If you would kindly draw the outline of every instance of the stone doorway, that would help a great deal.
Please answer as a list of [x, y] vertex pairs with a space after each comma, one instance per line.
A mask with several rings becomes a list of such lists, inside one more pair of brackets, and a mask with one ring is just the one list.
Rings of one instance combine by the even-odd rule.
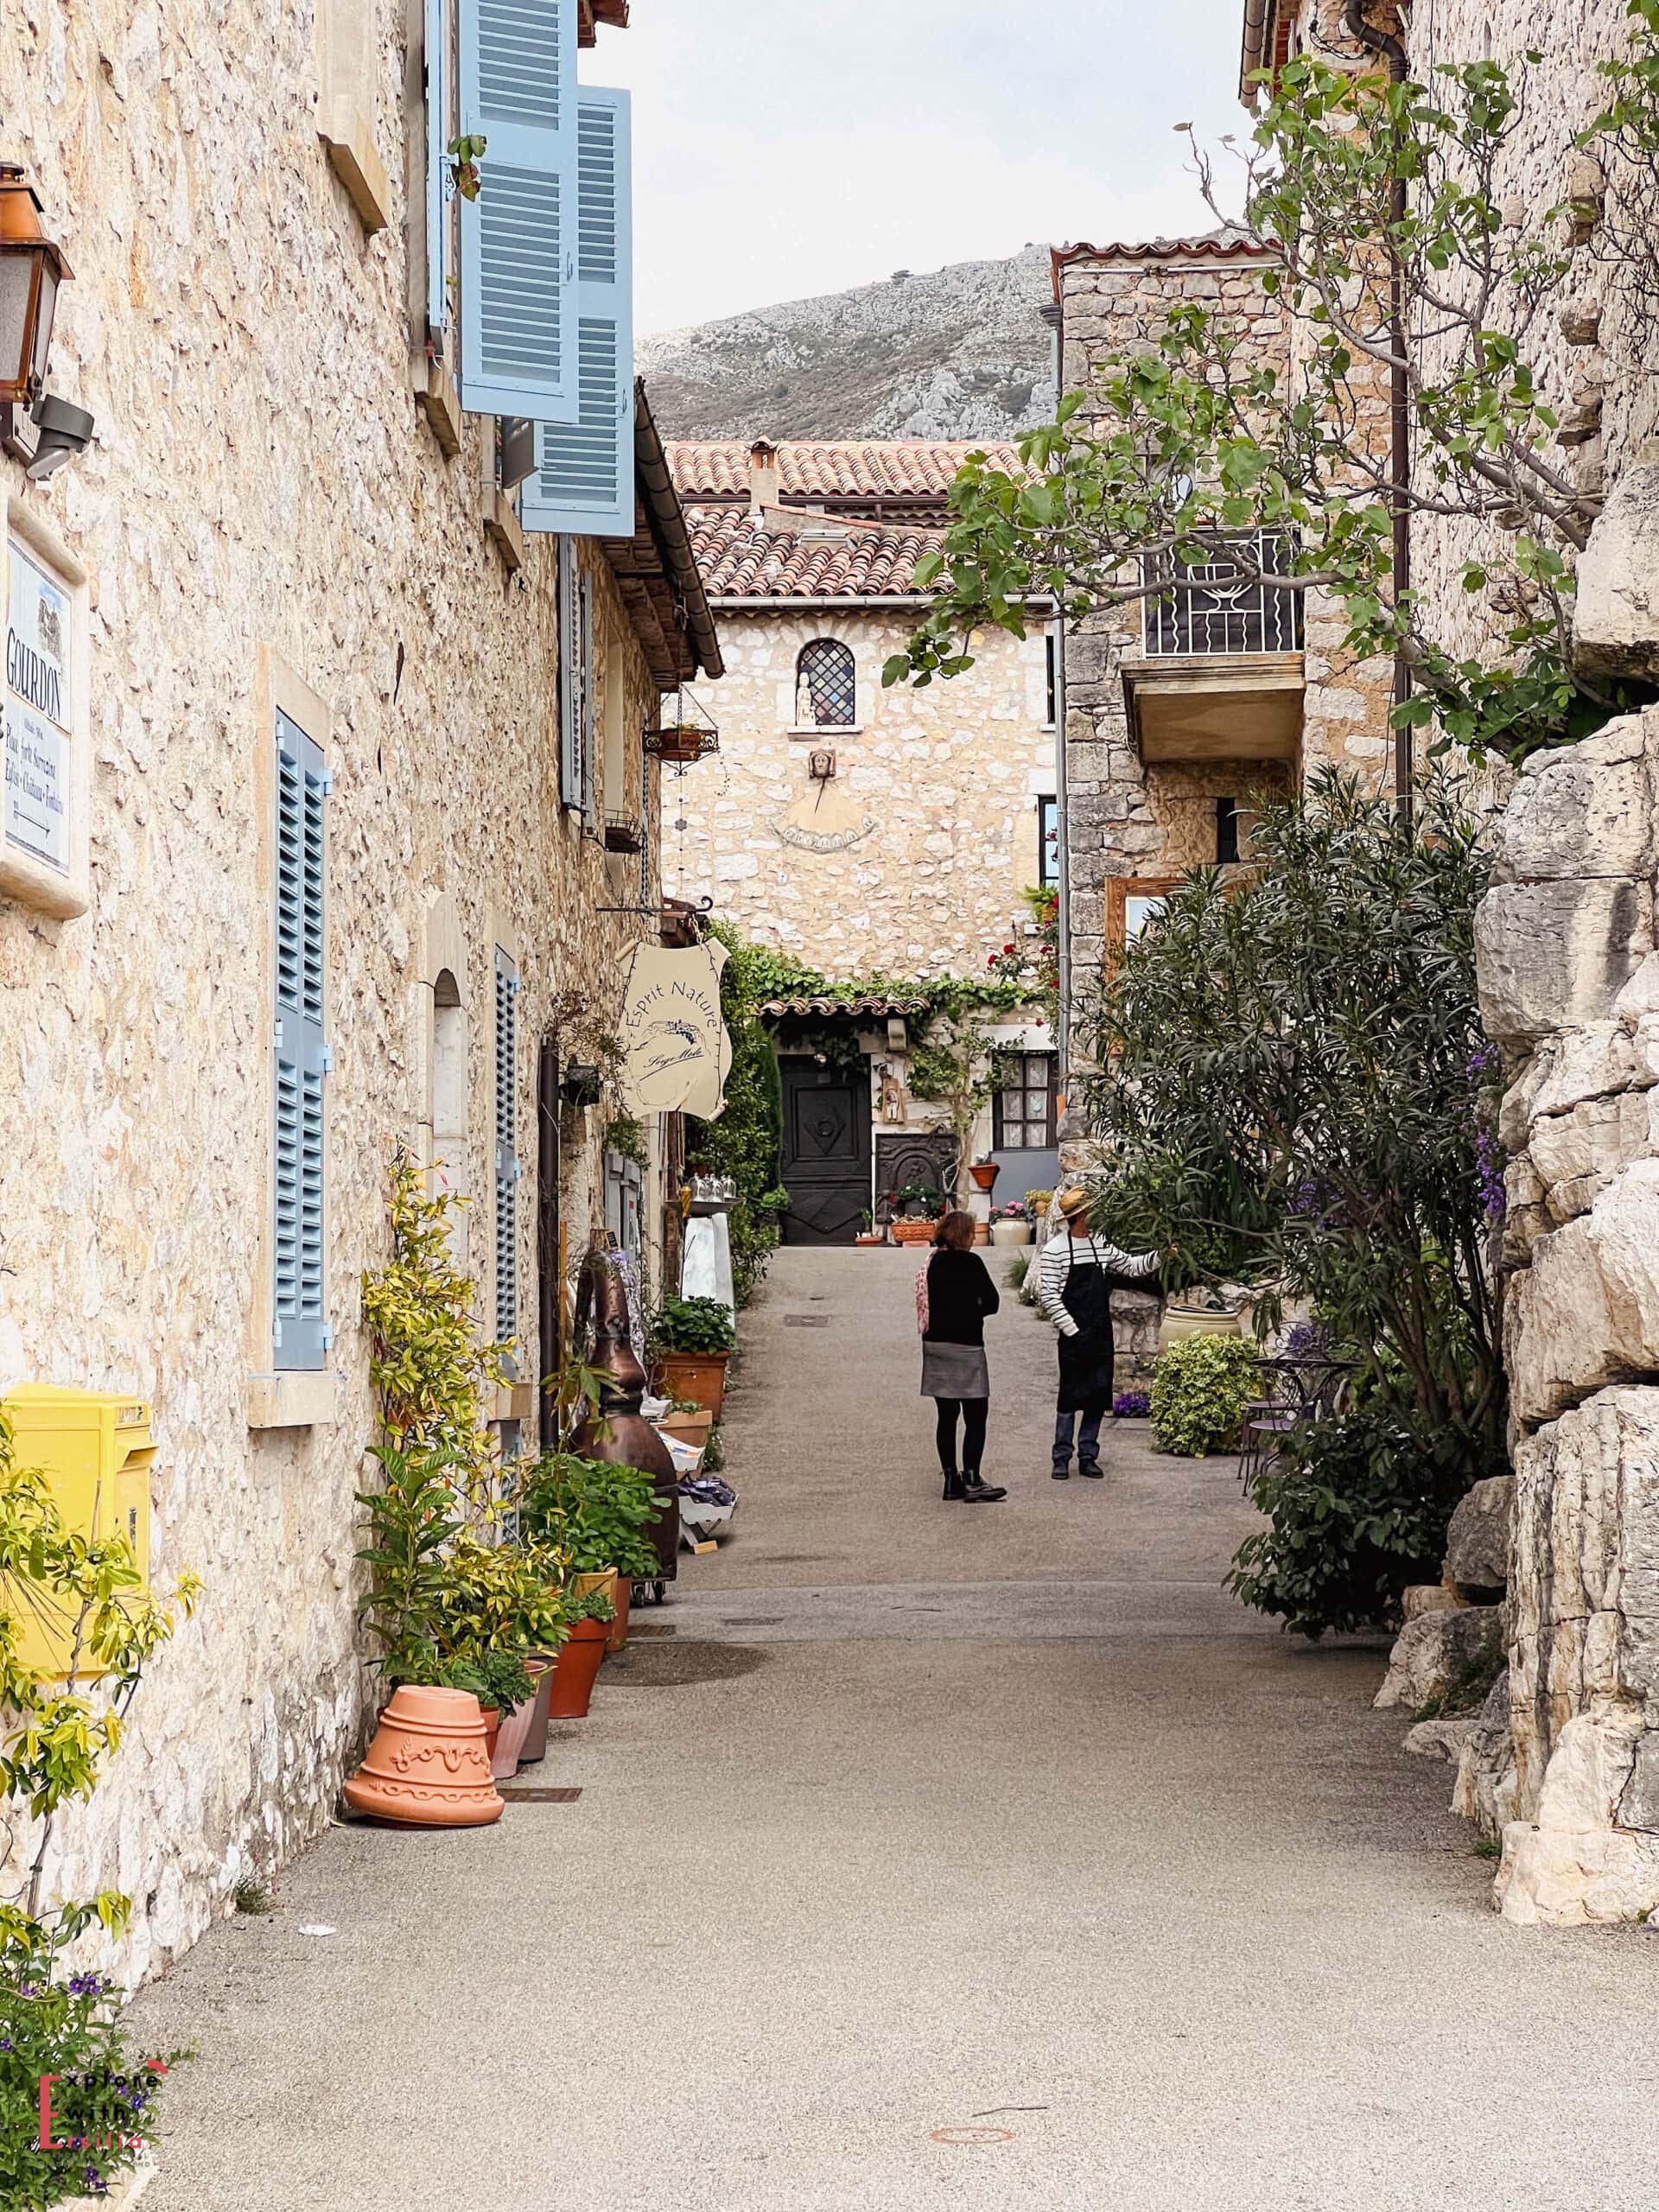
[[870, 1204], [871, 1116], [868, 1072], [849, 1073], [813, 1062], [785, 1058], [781, 1064], [783, 1104], [783, 1181], [791, 1200], [783, 1227], [784, 1243], [792, 1245], [853, 1244]]

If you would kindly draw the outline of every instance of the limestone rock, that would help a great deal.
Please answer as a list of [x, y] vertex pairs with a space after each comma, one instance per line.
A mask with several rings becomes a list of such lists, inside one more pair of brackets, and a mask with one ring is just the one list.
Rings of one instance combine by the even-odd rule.
[[1596, 1198], [1589, 1211], [1534, 1243], [1530, 1267], [1515, 1279], [1505, 1313], [1505, 1345], [1515, 1417], [1529, 1427], [1551, 1419], [1590, 1394], [1636, 1375], [1659, 1371], [1659, 1159], [1643, 1159], [1624, 1169]]
[[1444, 1695], [1456, 1676], [1502, 1646], [1501, 1608], [1495, 1606], [1469, 1606], [1432, 1612], [1404, 1625], [1391, 1651], [1388, 1675], [1373, 1703], [1377, 1709], [1419, 1707], [1434, 1697]]
[[1503, 1857], [1494, 1887], [1494, 1900], [1504, 1918], [1516, 1925], [1569, 1927], [1642, 1918], [1659, 1905], [1659, 1838], [1619, 1830], [1570, 1833], [1551, 1832], [1516, 1821], [1503, 1830]]
[[1513, 1477], [1496, 1477], [1474, 1484], [1455, 1510], [1448, 1529], [1446, 1563], [1446, 1577], [1462, 1588], [1503, 1590], [1508, 1581], [1515, 1491]]
[[1402, 1614], [1405, 1621], [1409, 1622], [1437, 1611], [1459, 1608], [1467, 1602], [1455, 1590], [1443, 1584], [1409, 1586], [1402, 1593]]
[[1495, 879], [1499, 883], [1525, 883], [1605, 877], [1651, 875], [1654, 865], [1653, 751], [1659, 736], [1659, 721], [1632, 714], [1618, 719], [1595, 735], [1567, 748], [1535, 753], [1529, 760], [1493, 837]]
[[1659, 1731], [1649, 1730], [1637, 1741], [1630, 1774], [1620, 1796], [1618, 1817], [1621, 1827], [1659, 1834]]
[[1480, 902], [1475, 919], [1480, 1012], [1486, 1033], [1502, 1046], [1522, 1046], [1558, 1030], [1609, 1020], [1615, 1000], [1655, 943], [1653, 890], [1648, 882], [1616, 875], [1579, 881], [1563, 880], [1497, 884]]
[[1416, 1724], [1404, 1738], [1404, 1748], [1408, 1753], [1441, 1758], [1454, 1765], [1459, 1764], [1470, 1736], [1480, 1726], [1478, 1715], [1439, 1717]]
[[1643, 464], [1627, 468], [1614, 486], [1580, 562], [1573, 627], [1575, 664], [1585, 675], [1622, 674], [1652, 679], [1659, 677], [1659, 456], [1644, 456]]

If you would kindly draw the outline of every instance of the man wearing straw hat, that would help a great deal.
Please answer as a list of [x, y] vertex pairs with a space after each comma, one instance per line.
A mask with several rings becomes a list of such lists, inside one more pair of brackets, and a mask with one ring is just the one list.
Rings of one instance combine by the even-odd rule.
[[1059, 1382], [1052, 1467], [1054, 1480], [1069, 1479], [1075, 1426], [1082, 1416], [1076, 1440], [1080, 1475], [1100, 1478], [1099, 1434], [1102, 1420], [1113, 1403], [1114, 1341], [1110, 1295], [1116, 1287], [1141, 1287], [1160, 1265], [1159, 1253], [1130, 1254], [1089, 1233], [1090, 1192], [1074, 1185], [1060, 1192], [1055, 1205], [1065, 1227], [1044, 1247], [1039, 1264], [1037, 1292], [1039, 1308], [1058, 1330]]

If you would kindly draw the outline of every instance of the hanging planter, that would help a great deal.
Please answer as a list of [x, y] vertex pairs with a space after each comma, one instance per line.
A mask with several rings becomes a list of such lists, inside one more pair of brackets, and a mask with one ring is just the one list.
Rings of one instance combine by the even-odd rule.
[[646, 754], [675, 766], [688, 766], [719, 751], [719, 728], [687, 686], [683, 686], [661, 698], [655, 726], [645, 733], [645, 747]]

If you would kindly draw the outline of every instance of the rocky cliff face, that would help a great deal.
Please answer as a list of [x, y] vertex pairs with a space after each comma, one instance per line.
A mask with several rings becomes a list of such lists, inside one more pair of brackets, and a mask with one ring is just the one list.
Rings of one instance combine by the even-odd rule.
[[642, 340], [639, 351], [658, 426], [671, 437], [1004, 439], [1053, 417], [1052, 338], [1039, 313], [1051, 295], [1047, 246], [1028, 245], [1011, 258], [959, 264], [927, 274], [903, 273], [852, 290], [797, 301]]

